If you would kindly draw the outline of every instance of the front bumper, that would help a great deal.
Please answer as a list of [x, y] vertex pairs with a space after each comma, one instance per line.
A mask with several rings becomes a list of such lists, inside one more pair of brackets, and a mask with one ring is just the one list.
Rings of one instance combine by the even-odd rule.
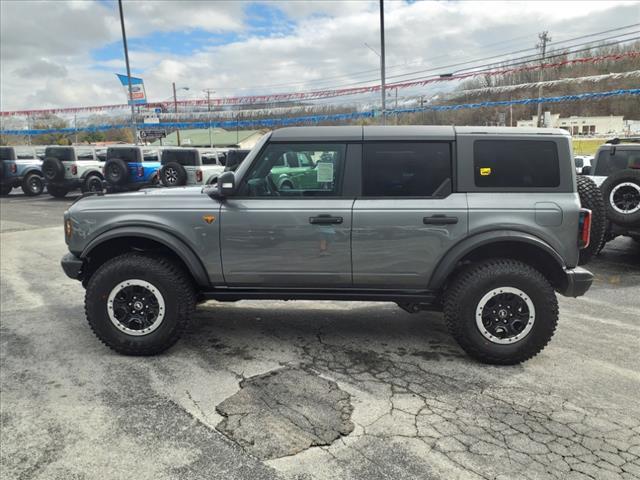
[[594, 275], [584, 268], [578, 267], [571, 269], [564, 269], [565, 277], [565, 285], [563, 289], [559, 291], [563, 296], [572, 297], [578, 297], [583, 295], [588, 291], [592, 284]]
[[62, 257], [61, 264], [62, 268], [67, 276], [72, 279], [81, 280], [83, 272], [83, 260], [78, 257], [72, 253], [69, 252]]

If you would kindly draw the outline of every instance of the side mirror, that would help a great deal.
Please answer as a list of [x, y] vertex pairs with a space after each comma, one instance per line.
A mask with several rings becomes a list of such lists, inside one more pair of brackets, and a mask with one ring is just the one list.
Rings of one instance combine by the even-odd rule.
[[224, 172], [218, 177], [217, 182], [213, 191], [213, 196], [220, 198], [228, 197], [233, 195], [235, 191], [235, 176], [234, 172], [228, 171], [229, 172]]
[[581, 175], [590, 175], [591, 173], [591, 166], [587, 165], [586, 165], [582, 167]]

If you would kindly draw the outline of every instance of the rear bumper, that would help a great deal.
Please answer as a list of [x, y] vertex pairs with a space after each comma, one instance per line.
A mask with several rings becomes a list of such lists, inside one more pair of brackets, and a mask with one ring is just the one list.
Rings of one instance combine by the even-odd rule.
[[588, 291], [592, 284], [593, 280], [593, 274], [587, 270], [580, 267], [577, 267], [573, 269], [564, 269], [565, 277], [565, 288], [559, 291], [563, 296], [572, 297], [578, 297], [583, 295]]
[[73, 279], [80, 280], [82, 279], [83, 260], [71, 253], [67, 253], [62, 257], [61, 264], [63, 270], [68, 277]]

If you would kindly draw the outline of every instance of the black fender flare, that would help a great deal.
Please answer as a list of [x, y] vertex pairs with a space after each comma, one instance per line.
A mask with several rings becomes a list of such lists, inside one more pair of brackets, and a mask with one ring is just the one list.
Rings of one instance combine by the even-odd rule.
[[549, 255], [557, 262], [558, 266], [564, 270], [566, 266], [563, 258], [553, 247], [543, 240], [531, 234], [515, 230], [495, 230], [475, 234], [463, 240], [450, 249], [440, 261], [436, 267], [429, 281], [429, 288], [436, 290], [442, 287], [448, 277], [454, 270], [460, 260], [477, 248], [494, 243], [507, 242], [520, 242], [535, 246]]
[[110, 230], [98, 236], [89, 242], [80, 255], [80, 259], [86, 259], [94, 248], [110, 240], [126, 237], [138, 237], [156, 241], [169, 249], [182, 260], [192, 275], [197, 285], [202, 286], [208, 286], [210, 282], [205, 268], [200, 260], [190, 247], [182, 240], [168, 232], [151, 227], [137, 226], [125, 226]]
[[39, 176], [44, 180], [44, 176], [43, 173], [39, 167], [29, 167], [24, 170], [21, 175], [22, 178], [24, 178], [28, 175], [34, 173]]

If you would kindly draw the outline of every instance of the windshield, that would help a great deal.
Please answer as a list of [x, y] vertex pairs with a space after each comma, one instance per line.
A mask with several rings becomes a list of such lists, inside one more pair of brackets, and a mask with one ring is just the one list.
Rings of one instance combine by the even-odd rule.
[[74, 161], [73, 148], [69, 147], [48, 147], [45, 151], [45, 157], [51, 157], [56, 158], [62, 161]]
[[623, 169], [640, 169], [640, 149], [622, 149], [618, 146], [612, 156], [610, 149], [603, 150], [599, 153], [595, 168], [593, 175], [598, 176], [608, 176]]

